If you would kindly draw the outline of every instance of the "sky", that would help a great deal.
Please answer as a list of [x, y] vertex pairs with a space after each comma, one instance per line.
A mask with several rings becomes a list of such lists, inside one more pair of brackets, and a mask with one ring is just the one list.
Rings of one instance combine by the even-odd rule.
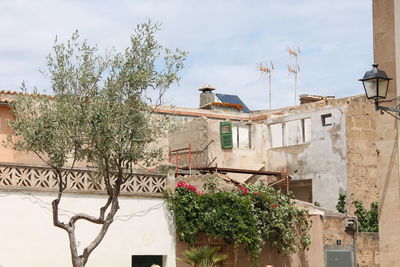
[[66, 41], [76, 29], [92, 44], [97, 44], [101, 50], [109, 49], [114, 46], [118, 51], [129, 45], [129, 37], [135, 25], [150, 20], [163, 24], [156, 38], [167, 48], [179, 48], [189, 52], [179, 85], [172, 86], [167, 93], [167, 105], [190, 107], [199, 107], [199, 88], [206, 84], [214, 85], [217, 93], [238, 95], [251, 110], [268, 109], [268, 78], [260, 73], [257, 67], [260, 62], [273, 62], [275, 69], [272, 76], [272, 109], [291, 105], [295, 103], [294, 76], [288, 74], [288, 64], [294, 64], [294, 58], [289, 58], [288, 47], [300, 48], [298, 83], [298, 94], [332, 95], [340, 98], [363, 93], [362, 85], [358, 80], [373, 64], [372, 33], [372, 0], [201, 0], [97, 0], [0, 0], [0, 90], [18, 91], [23, 80], [30, 87], [36, 86], [44, 92], [49, 92], [49, 83], [39, 71], [46, 68], [46, 55], [50, 52], [55, 36]]

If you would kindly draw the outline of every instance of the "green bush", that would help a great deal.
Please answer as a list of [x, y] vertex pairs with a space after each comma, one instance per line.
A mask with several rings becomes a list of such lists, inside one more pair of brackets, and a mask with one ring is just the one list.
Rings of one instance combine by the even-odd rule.
[[295, 206], [291, 198], [270, 187], [264, 185], [240, 187], [236, 190], [231, 192], [218, 191], [214, 188], [203, 193], [195, 187], [180, 181], [177, 185], [175, 193], [166, 193], [168, 205], [175, 215], [178, 235], [181, 240], [195, 245], [199, 233], [204, 233], [215, 238], [221, 239], [237, 248], [242, 244], [256, 266], [263, 246], [267, 242], [280, 253], [284, 255], [289, 255], [295, 252], [300, 248], [304, 249], [308, 248], [310, 241], [309, 230], [311, 226], [307, 218], [308, 211]]

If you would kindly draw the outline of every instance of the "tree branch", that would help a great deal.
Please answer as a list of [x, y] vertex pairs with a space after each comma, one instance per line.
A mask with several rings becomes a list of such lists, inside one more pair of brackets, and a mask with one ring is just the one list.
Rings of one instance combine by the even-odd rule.
[[111, 208], [106, 218], [100, 231], [94, 240], [84, 249], [83, 254], [80, 256], [85, 264], [87, 261], [89, 256], [93, 250], [97, 247], [104, 237], [109, 227], [113, 221], [115, 215], [119, 208], [119, 204], [118, 197], [120, 190], [120, 182], [117, 180], [115, 185], [113, 194], [114, 196], [111, 201]]
[[68, 232], [72, 231], [71, 230], [69, 226], [59, 221], [59, 209], [58, 207], [61, 200], [62, 194], [66, 187], [66, 183], [65, 181], [65, 186], [63, 185], [62, 178], [62, 173], [58, 168], [54, 168], [55, 170], [59, 188], [57, 197], [56, 199], [52, 201], [53, 221], [54, 226], [58, 227], [67, 231]]
[[71, 217], [69, 224], [70, 226], [74, 226], [77, 221], [80, 220], [85, 220], [91, 222], [95, 224], [103, 224], [105, 222], [104, 219], [94, 217], [86, 214], [80, 213]]

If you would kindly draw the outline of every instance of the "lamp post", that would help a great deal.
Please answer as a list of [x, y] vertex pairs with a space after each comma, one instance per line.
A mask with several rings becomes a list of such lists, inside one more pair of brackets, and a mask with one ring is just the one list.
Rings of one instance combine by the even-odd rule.
[[372, 70], [366, 72], [363, 78], [359, 79], [363, 84], [366, 96], [369, 100], [373, 100], [377, 111], [380, 110], [381, 114], [386, 112], [391, 115], [400, 120], [400, 104], [395, 108], [385, 107], [387, 106], [381, 106], [380, 103], [385, 102], [389, 102], [398, 99], [386, 100], [390, 79], [384, 71], [378, 69], [378, 64], [373, 64]]

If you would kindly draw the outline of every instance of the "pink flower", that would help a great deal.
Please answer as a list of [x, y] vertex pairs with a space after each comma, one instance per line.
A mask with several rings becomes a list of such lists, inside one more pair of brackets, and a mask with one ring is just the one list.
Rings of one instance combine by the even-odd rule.
[[238, 187], [240, 191], [241, 191], [243, 195], [246, 195], [248, 193], [248, 189], [247, 188], [243, 186], [240, 186]]
[[184, 181], [180, 181], [182, 182], [177, 183], [176, 187], [185, 187], [186, 183]]
[[182, 182], [177, 183], [176, 187], [184, 188], [188, 189], [188, 190], [196, 193], [197, 192], [197, 188], [195, 186], [188, 184], [186, 184], [186, 183], [182, 181]]
[[274, 209], [276, 209], [278, 206], [278, 204], [275, 204], [271, 207]]

